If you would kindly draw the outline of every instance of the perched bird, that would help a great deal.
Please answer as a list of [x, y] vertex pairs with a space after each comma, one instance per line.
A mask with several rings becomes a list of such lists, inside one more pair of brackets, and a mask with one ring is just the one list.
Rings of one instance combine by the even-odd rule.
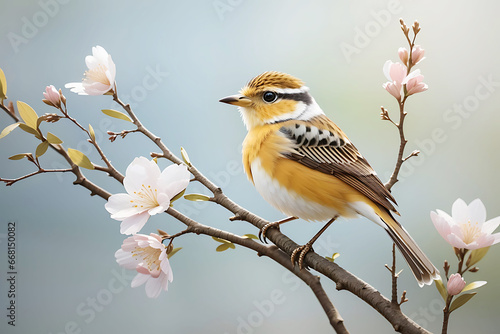
[[246, 173], [264, 199], [283, 213], [291, 217], [266, 225], [261, 231], [264, 236], [267, 230], [288, 221], [299, 218], [309, 221], [329, 221], [306, 245], [297, 247], [292, 254], [291, 260], [294, 264], [298, 256], [299, 267], [302, 268], [304, 257], [311, 249], [314, 242], [337, 217], [351, 218], [361, 215], [371, 220], [385, 229], [399, 249], [420, 285], [430, 284], [440, 276], [438, 271], [402, 226], [393, 217], [392, 212], [398, 214], [394, 206], [395, 200], [377, 176], [375, 172], [339, 127], [327, 117], [311, 95], [302, 81], [288, 74], [273, 71], [264, 73], [252, 79], [237, 95], [225, 97], [219, 101], [238, 106], [248, 132], [243, 144], [243, 162]]

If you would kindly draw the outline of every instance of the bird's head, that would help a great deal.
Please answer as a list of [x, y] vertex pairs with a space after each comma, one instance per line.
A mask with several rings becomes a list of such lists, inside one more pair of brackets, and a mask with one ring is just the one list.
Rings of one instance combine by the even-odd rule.
[[293, 119], [298, 120], [306, 120], [323, 113], [312, 97], [309, 93], [309, 88], [305, 86], [302, 81], [288, 74], [273, 71], [269, 72], [265, 72], [254, 78], [241, 90], [239, 94], [226, 97], [219, 101], [238, 106], [246, 126], [248, 130], [261, 125], [278, 123]]

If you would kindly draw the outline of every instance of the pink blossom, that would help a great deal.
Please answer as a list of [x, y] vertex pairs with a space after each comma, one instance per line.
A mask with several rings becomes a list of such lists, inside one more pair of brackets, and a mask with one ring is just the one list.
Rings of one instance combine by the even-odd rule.
[[452, 296], [455, 295], [459, 294], [464, 288], [466, 284], [465, 280], [463, 279], [459, 273], [455, 273], [457, 274], [452, 274], [448, 280], [447, 287], [448, 294]]
[[385, 75], [389, 81], [383, 84], [383, 87], [393, 96], [399, 101], [401, 101], [403, 85], [406, 85], [406, 89], [407, 91], [406, 96], [422, 92], [428, 89], [428, 86], [424, 83], [422, 81], [424, 77], [420, 74], [420, 70], [416, 70], [412, 72], [407, 75], [407, 67], [402, 64], [398, 62], [394, 63], [389, 60], [384, 64], [383, 71]]
[[425, 50], [420, 47], [422, 46], [419, 45], [417, 45], [413, 47], [412, 52], [412, 65], [416, 65], [417, 64], [424, 59]]
[[46, 86], [45, 92], [43, 92], [43, 95], [45, 99], [42, 101], [49, 105], [59, 108], [61, 105], [61, 96], [59, 92], [53, 85], [49, 85], [51, 86]]
[[383, 70], [384, 74], [389, 81], [383, 84], [383, 87], [392, 95], [397, 99], [401, 101], [401, 93], [402, 83], [406, 76], [407, 69], [403, 64], [399, 63], [394, 63], [389, 60], [384, 64]]
[[111, 214], [111, 218], [117, 220], [121, 221], [120, 229], [120, 233], [125, 234], [135, 234], [145, 225], [150, 216], [160, 213], [168, 209], [171, 203], [171, 199], [181, 192], [188, 186], [190, 173], [185, 165], [170, 165], [161, 172], [160, 169], [156, 163], [144, 157], [136, 158], [127, 168], [125, 177], [123, 181], [124, 186], [127, 193], [112, 194], [105, 205], [106, 210]]
[[500, 225], [500, 216], [486, 221], [486, 210], [481, 200], [477, 199], [473, 201], [468, 205], [461, 199], [457, 199], [452, 206], [452, 216], [440, 210], [435, 210], [438, 212], [431, 212], [431, 218], [437, 230], [444, 239], [455, 248], [472, 250], [492, 246], [500, 241], [500, 233], [492, 234], [496, 228]]
[[86, 56], [85, 61], [88, 69], [85, 73], [85, 76], [82, 82], [74, 83], [68, 83], [64, 86], [71, 89], [71, 91], [80, 95], [96, 95], [113, 94], [115, 87], [116, 67], [111, 57], [104, 48], [100, 46], [92, 47], [92, 55]]
[[408, 62], [409, 53], [408, 55], [408, 50], [405, 48], [401, 47], [398, 49], [398, 53], [399, 57], [405, 66]]
[[119, 265], [130, 270], [136, 270], [137, 274], [131, 282], [132, 288], [145, 284], [146, 293], [149, 298], [157, 298], [162, 291], [168, 291], [168, 283], [173, 281], [173, 273], [168, 258], [166, 246], [163, 245], [161, 237], [157, 234], [151, 233], [150, 235], [136, 234], [124, 240], [122, 246], [115, 254], [116, 260]]
[[401, 83], [406, 84], [407, 94], [409, 96], [417, 93], [422, 92], [428, 89], [428, 86], [424, 83], [422, 81], [424, 77], [424, 76], [420, 74], [420, 70], [418, 69], [409, 74], [403, 81], [404, 82]]

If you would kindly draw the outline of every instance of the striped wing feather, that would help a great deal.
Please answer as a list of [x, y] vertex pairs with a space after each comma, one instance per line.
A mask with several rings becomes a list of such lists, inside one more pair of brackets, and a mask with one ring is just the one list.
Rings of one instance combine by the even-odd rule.
[[307, 122], [293, 121], [284, 123], [279, 131], [296, 144], [296, 152], [287, 154], [289, 158], [318, 171], [335, 176], [388, 210], [397, 212], [391, 202], [396, 203], [393, 197], [380, 180], [373, 169], [341, 130], [329, 119], [325, 116], [318, 116]]

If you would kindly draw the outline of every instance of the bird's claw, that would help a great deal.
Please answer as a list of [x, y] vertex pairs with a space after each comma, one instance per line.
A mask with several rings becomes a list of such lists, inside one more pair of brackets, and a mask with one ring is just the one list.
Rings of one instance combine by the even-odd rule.
[[266, 235], [268, 230], [271, 228], [277, 228], [279, 231], [279, 228], [280, 222], [273, 222], [266, 224], [259, 232], [258, 236], [261, 242], [268, 244]]
[[[299, 269], [302, 270], [304, 267], [304, 259], [308, 252], [312, 250], [312, 245], [308, 244], [304, 244], [306, 245], [299, 246], [292, 252], [291, 259], [292, 265], [296, 265], [295, 264], [297, 261], [299, 265]], [[297, 255], [298, 257], [298, 262], [297, 259]]]

